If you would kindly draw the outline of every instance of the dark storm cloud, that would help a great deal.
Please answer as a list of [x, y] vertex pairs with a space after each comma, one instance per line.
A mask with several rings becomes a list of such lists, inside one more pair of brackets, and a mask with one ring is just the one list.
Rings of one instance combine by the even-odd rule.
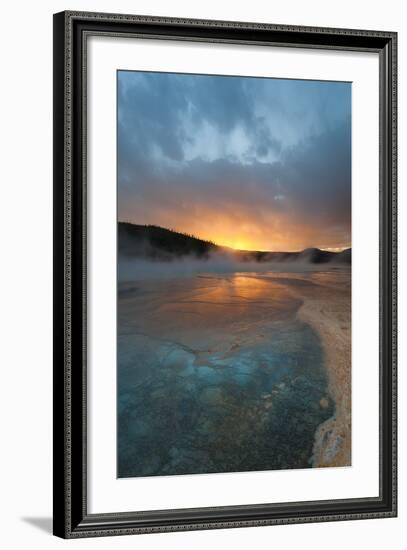
[[260, 248], [277, 247], [298, 248], [306, 246], [343, 246], [350, 243], [351, 164], [350, 84], [227, 77], [194, 76], [148, 73], [120, 72], [119, 77], [118, 159], [119, 187], [119, 218], [141, 223], [152, 223], [216, 238], [216, 231], [222, 241], [231, 242], [231, 232], [240, 230], [247, 241], [258, 242]]

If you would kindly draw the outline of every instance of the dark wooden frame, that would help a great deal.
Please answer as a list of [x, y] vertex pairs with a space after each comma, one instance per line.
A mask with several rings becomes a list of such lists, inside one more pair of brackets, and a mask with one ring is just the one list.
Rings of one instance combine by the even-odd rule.
[[[292, 523], [391, 517], [396, 516], [397, 457], [396, 436], [396, 300], [397, 268], [396, 233], [396, 141], [397, 137], [396, 114], [396, 54], [397, 34], [392, 32], [286, 26], [249, 23], [74, 12], [64, 12], [54, 15], [54, 535], [66, 538], [203, 529], [255, 526]], [[101, 33], [112, 36], [137, 36], [179, 40], [235, 43], [377, 52], [380, 60], [380, 157], [380, 234], [380, 313], [380, 494], [378, 498], [358, 498], [313, 502], [303, 502], [101, 514], [87, 514], [86, 415], [86, 294], [86, 45], [87, 37]]]

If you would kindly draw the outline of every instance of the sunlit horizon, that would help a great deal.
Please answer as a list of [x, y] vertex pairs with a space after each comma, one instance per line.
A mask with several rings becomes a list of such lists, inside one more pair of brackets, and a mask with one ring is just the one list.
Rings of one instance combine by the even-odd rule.
[[291, 247], [289, 246], [276, 248], [271, 245], [267, 246], [258, 245], [248, 238], [236, 236], [229, 237], [225, 236], [224, 237], [218, 236], [212, 233], [206, 233], [196, 232], [172, 226], [166, 227], [159, 224], [149, 223], [139, 223], [134, 220], [126, 218], [118, 221], [122, 223], [128, 223], [137, 225], [154, 226], [202, 240], [211, 242], [217, 246], [231, 249], [235, 251], [275, 252], [300, 252], [308, 248], [317, 248], [324, 251], [335, 252], [341, 252], [347, 249], [351, 248], [351, 243], [338, 246], [329, 246], [325, 244], [307, 244], [307, 246]]

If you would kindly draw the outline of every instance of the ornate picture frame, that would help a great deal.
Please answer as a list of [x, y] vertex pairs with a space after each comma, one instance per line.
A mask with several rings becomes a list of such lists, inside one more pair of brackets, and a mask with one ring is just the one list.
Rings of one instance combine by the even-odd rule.
[[[393, 32], [291, 26], [223, 21], [197, 20], [67, 11], [54, 16], [54, 535], [69, 538], [298, 523], [394, 517], [397, 513], [397, 211], [396, 185], [397, 181], [397, 34]], [[87, 366], [88, 345], [87, 302], [89, 280], [87, 274], [88, 234], [87, 230], [89, 202], [87, 191], [87, 99], [88, 39], [93, 36], [116, 38], [131, 37], [213, 44], [233, 44], [324, 51], [369, 52], [379, 57], [379, 157], [373, 160], [379, 164], [379, 242], [380, 258], [379, 295], [371, 297], [379, 304], [379, 417], [379, 496], [360, 495], [356, 498], [252, 504], [248, 501], [237, 505], [129, 511], [89, 512], [88, 499], [89, 466], [88, 457], [88, 398], [89, 384]]]

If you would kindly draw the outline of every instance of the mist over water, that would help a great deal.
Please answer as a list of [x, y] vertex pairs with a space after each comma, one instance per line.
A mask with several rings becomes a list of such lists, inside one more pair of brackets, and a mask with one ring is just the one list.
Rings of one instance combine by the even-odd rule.
[[[316, 265], [309, 262], [301, 261], [290, 262], [288, 267], [286, 263], [276, 262], [239, 261], [230, 256], [217, 254], [213, 254], [207, 259], [180, 258], [174, 261], [153, 261], [121, 257], [118, 266], [118, 280], [123, 283], [137, 280], [185, 278], [207, 273], [218, 274], [249, 273], [267, 273], [271, 272], [280, 273], [289, 271], [290, 272], [304, 273], [321, 271], [321, 266]], [[340, 271], [341, 268], [337, 266], [329, 266], [330, 271]]]

